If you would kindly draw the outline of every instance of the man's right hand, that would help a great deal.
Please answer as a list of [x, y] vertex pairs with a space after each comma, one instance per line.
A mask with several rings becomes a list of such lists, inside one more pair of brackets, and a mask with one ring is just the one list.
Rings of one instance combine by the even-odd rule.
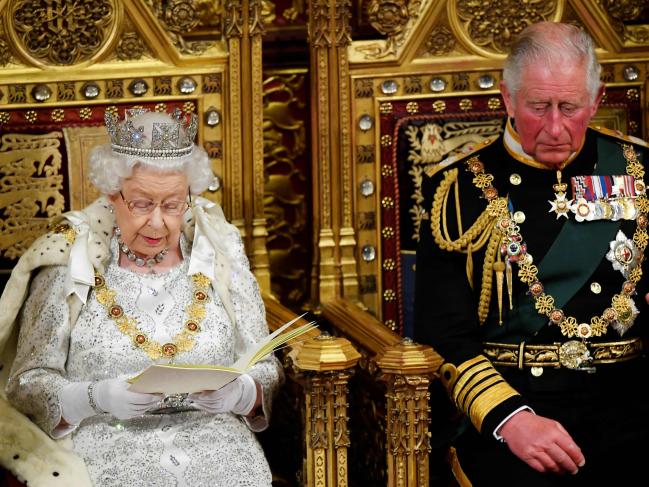
[[540, 416], [526, 410], [517, 413], [504, 423], [498, 433], [505, 441], [512, 452], [519, 458], [532, 468], [542, 473], [549, 472], [560, 474], [567, 473], [576, 474], [579, 468], [585, 464], [585, 458], [580, 449], [566, 430], [559, 422]]

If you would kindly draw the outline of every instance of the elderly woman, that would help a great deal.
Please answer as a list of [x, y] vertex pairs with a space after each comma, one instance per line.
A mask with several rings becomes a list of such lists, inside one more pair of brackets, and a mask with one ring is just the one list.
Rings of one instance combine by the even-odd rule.
[[[112, 143], [95, 148], [90, 159], [90, 180], [105, 195], [82, 211], [69, 212], [55, 230], [36, 241], [17, 265], [0, 304], [9, 313], [0, 320], [0, 345], [10, 323], [16, 321], [19, 327], [17, 351], [6, 386], [7, 400], [21, 413], [4, 414], [3, 434], [15, 434], [15, 445], [3, 446], [1, 459], [10, 456], [6, 466], [33, 485], [158, 486], [270, 486], [270, 470], [254, 434], [267, 426], [273, 394], [283, 377], [279, 363], [272, 355], [220, 390], [194, 393], [169, 407], [169, 398], [130, 391], [128, 380], [154, 363], [230, 365], [248, 348], [268, 334], [263, 305], [255, 279], [250, 271], [237, 228], [227, 223], [218, 205], [196, 196], [207, 188], [212, 176], [206, 153], [193, 143], [197, 128], [196, 118], [127, 109], [124, 122], [108, 113], [105, 120]], [[32, 439], [15, 425], [28, 422], [25, 415], [52, 439], [38, 452], [28, 446]], [[33, 278], [27, 292], [28, 277], [31, 270]]]

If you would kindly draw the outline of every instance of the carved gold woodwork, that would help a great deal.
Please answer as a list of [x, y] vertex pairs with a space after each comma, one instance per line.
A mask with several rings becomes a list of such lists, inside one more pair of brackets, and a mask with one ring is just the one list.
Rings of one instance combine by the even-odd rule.
[[563, 1], [557, 0], [536, 0], [522, 3], [517, 0], [492, 0], [481, 2], [473, 2], [469, 0], [457, 0], [448, 3], [449, 12], [447, 16], [458, 32], [465, 34], [464, 41], [470, 43], [472, 48], [483, 55], [502, 54], [506, 53], [514, 38], [528, 24], [546, 20], [557, 20], [561, 18]]
[[304, 388], [306, 413], [306, 485], [321, 486], [348, 486], [348, 477], [347, 449], [350, 445], [348, 425], [348, 381], [351, 375], [351, 368], [355, 366], [360, 356], [346, 339], [322, 335], [302, 344], [294, 359], [296, 366], [305, 372], [305, 384]]
[[4, 28], [21, 58], [37, 66], [56, 65], [68, 66], [82, 62], [96, 60], [110, 45], [107, 40], [113, 37], [121, 21], [122, 15], [121, 5], [114, 0], [7, 0]]
[[267, 242], [270, 264], [272, 289], [282, 302], [291, 307], [303, 305], [308, 297], [308, 270], [311, 260], [310, 248], [312, 239], [309, 226], [308, 188], [310, 176], [305, 121], [309, 117], [305, 107], [309, 89], [306, 70], [274, 70], [265, 72], [264, 87], [264, 207], [269, 236]]
[[35, 239], [46, 231], [51, 219], [63, 211], [65, 203], [65, 199], [63, 191], [62, 156], [60, 149], [62, 133], [57, 131], [41, 135], [5, 134], [0, 138], [0, 208], [4, 215], [4, 219], [0, 220], [0, 256], [10, 259], [15, 259], [21, 255]]
[[97, 145], [109, 142], [109, 138], [104, 128], [100, 126], [96, 127], [64, 127], [63, 132], [69, 161], [75, 161], [75, 163], [68, 166], [68, 178], [70, 190], [69, 204], [71, 209], [79, 209], [83, 208], [100, 196], [98, 192], [90, 182], [88, 178], [87, 162], [92, 148]]
[[386, 382], [387, 388], [386, 396], [387, 408], [388, 482], [388, 486], [427, 486], [429, 477], [428, 466], [428, 458], [430, 451], [430, 435], [428, 429], [430, 419], [429, 394], [428, 389], [432, 375], [436, 372], [442, 362], [441, 358], [428, 346], [419, 345], [406, 338], [400, 344], [388, 348], [376, 358], [376, 362], [383, 373], [382, 380]]
[[311, 297], [324, 303], [340, 294], [354, 298], [358, 292], [356, 249], [356, 237], [353, 220], [352, 152], [350, 127], [351, 84], [349, 78], [347, 49], [351, 40], [349, 24], [350, 4], [349, 0], [341, 0], [328, 5], [325, 0], [314, 0], [309, 4], [311, 9], [309, 33], [311, 46], [312, 77], [311, 104], [312, 120], [317, 120], [317, 130], [312, 130], [312, 168], [315, 217], [314, 224], [316, 247], [311, 276]]
[[386, 415], [384, 429], [385, 435], [387, 486], [428, 486], [428, 462], [430, 447], [428, 428], [430, 413], [428, 388], [442, 362], [441, 357], [429, 347], [417, 344], [392, 332], [357, 306], [344, 299], [339, 299], [324, 305], [323, 316], [335, 327], [336, 331], [350, 340], [363, 354], [360, 365], [385, 385], [385, 401]]

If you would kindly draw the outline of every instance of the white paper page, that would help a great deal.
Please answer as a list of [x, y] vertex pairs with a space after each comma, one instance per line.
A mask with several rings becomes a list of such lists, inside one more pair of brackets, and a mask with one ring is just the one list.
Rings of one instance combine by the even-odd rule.
[[231, 370], [224, 370], [205, 367], [169, 367], [154, 365], [145, 370], [128, 389], [133, 392], [174, 394], [198, 392], [204, 390], [216, 390], [238, 377], [242, 373]]

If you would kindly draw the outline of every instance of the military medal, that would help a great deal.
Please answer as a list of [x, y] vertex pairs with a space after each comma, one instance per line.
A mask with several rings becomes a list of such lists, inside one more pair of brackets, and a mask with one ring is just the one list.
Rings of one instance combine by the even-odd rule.
[[554, 212], [557, 219], [562, 216], [568, 219], [568, 213], [570, 209], [570, 202], [566, 198], [567, 184], [561, 181], [562, 176], [560, 170], [557, 170], [556, 175], [557, 179], [557, 183], [553, 185], [553, 190], [555, 194], [555, 199], [552, 201], [548, 201], [551, 206], [550, 212]]
[[609, 243], [609, 250], [606, 255], [606, 259], [610, 261], [613, 265], [613, 269], [621, 272], [624, 277], [628, 278], [629, 272], [636, 267], [640, 259], [640, 254], [633, 240], [626, 237], [626, 236], [620, 229], [617, 233], [615, 240]]
[[576, 176], [571, 178], [573, 197], [569, 204], [570, 211], [575, 214], [575, 218], [577, 222], [600, 220], [611, 220], [616, 221], [621, 219], [630, 220], [636, 219], [637, 213], [634, 202], [637, 195], [641, 194], [644, 187], [644, 181], [635, 179], [632, 175], [604, 175]]
[[[610, 245], [610, 249], [606, 256], [616, 270], [620, 270], [625, 278], [620, 291], [612, 297], [611, 304], [598, 315], [591, 316], [589, 322], [579, 322], [575, 316], [567, 316], [557, 304], [554, 297], [546, 293], [543, 283], [538, 279], [539, 269], [527, 255], [527, 248], [514, 217], [511, 201], [498, 196], [498, 191], [491, 183], [493, 176], [484, 172], [484, 167], [476, 157], [468, 160], [468, 170], [474, 174], [474, 184], [481, 190], [489, 203], [485, 214], [495, 216], [495, 227], [501, 234], [499, 250], [505, 261], [505, 272], [511, 272], [511, 268], [515, 262], [518, 268], [518, 277], [522, 283], [527, 285], [537, 313], [548, 318], [550, 324], [558, 326], [564, 336], [574, 339], [562, 344], [559, 352], [561, 365], [572, 369], [593, 370], [588, 366], [592, 358], [585, 343], [592, 337], [606, 336], [609, 326], [622, 335], [633, 325], [638, 312], [632, 296], [636, 293], [635, 289], [643, 274], [642, 269], [638, 264], [649, 242], [647, 228], [649, 220], [649, 199], [645, 193], [636, 193], [637, 188], [644, 188], [644, 169], [638, 159], [638, 155], [630, 145], [621, 144], [626, 164], [627, 179], [615, 180], [609, 176], [611, 183], [610, 199], [629, 198], [636, 216], [636, 225], [633, 237], [629, 239], [620, 231]], [[609, 210], [605, 205], [595, 206], [593, 201], [587, 201], [585, 191], [579, 201], [575, 203], [581, 217], [586, 218], [593, 211], [593, 219], [597, 213], [606, 214]], [[561, 174], [557, 170], [557, 184], [553, 186], [555, 193], [554, 210], [558, 208], [559, 197], [565, 194], [565, 187], [561, 182]], [[617, 210], [624, 214], [624, 205], [616, 201], [619, 211], [609, 202], [610, 212], [614, 215]], [[503, 265], [499, 264], [495, 270], [502, 284]], [[612, 191], [613, 181], [623, 181], [617, 185], [616, 193]], [[600, 179], [600, 185], [607, 185], [609, 181]], [[593, 287], [594, 293], [602, 288]]]

